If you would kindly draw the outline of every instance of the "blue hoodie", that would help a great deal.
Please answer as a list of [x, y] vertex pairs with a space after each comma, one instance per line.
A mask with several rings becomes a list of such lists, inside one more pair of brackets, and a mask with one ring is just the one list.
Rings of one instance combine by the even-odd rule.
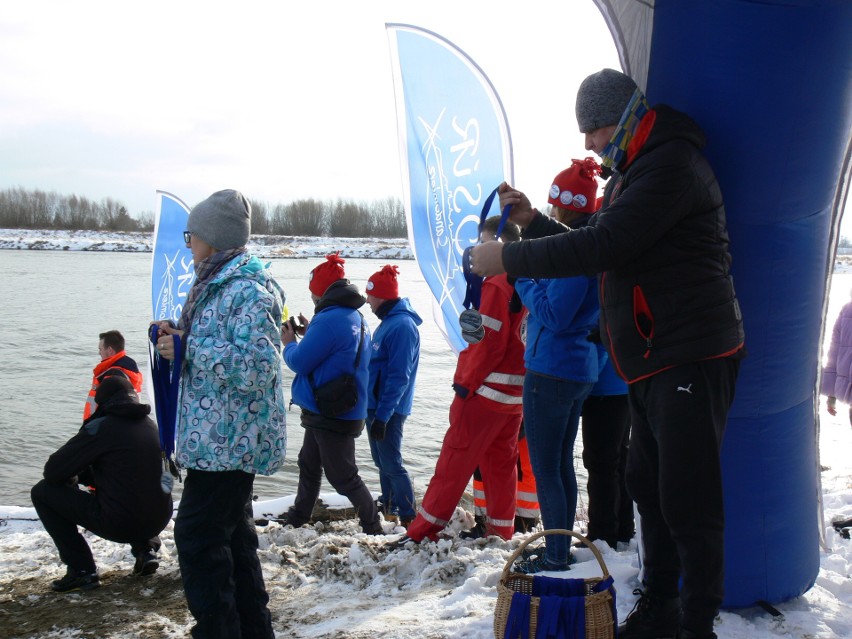
[[527, 371], [567, 380], [585, 383], [595, 383], [598, 376], [598, 354], [594, 344], [586, 338], [596, 326], [600, 315], [595, 279], [579, 275], [578, 277], [535, 280], [524, 278], [515, 281], [515, 289], [528, 312], [525, 357]]
[[399, 298], [384, 315], [385, 307], [391, 303], [386, 301], [379, 309], [381, 322], [372, 339], [372, 355], [370, 359], [370, 367], [368, 408], [375, 411], [375, 418], [386, 423], [394, 413], [406, 416], [410, 415], [411, 411], [420, 351], [420, 335], [417, 327], [422, 324], [422, 319], [411, 306], [408, 298]]
[[[372, 349], [369, 327], [358, 310], [365, 302], [365, 298], [358, 293], [357, 288], [346, 280], [339, 280], [329, 287], [317, 304], [315, 314], [311, 320], [304, 336], [299, 342], [291, 342], [285, 346], [284, 359], [288, 367], [296, 373], [291, 390], [292, 402], [305, 409], [319, 414], [312, 388], [320, 386], [346, 373], [355, 373], [359, 401], [353, 409], [338, 416], [339, 420], [365, 420], [367, 413], [367, 384], [369, 375], [368, 368]], [[356, 354], [360, 339], [362, 322], [364, 327], [364, 335], [358, 369], [354, 370]], [[313, 377], [313, 387], [309, 377], [310, 373]]]

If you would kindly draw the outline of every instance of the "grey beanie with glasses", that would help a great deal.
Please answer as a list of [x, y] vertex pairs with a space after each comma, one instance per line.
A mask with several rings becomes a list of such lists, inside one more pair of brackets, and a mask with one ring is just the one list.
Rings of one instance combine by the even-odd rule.
[[190, 212], [187, 225], [188, 231], [215, 249], [222, 250], [245, 247], [250, 234], [251, 220], [251, 204], [239, 191], [229, 189], [216, 192], [195, 206]]

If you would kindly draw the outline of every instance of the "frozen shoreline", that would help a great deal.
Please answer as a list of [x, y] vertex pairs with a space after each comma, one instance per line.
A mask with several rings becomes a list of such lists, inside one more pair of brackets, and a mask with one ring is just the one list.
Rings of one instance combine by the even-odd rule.
[[[415, 260], [407, 238], [344, 238], [268, 235], [255, 235], [250, 238], [248, 248], [253, 254], [263, 258], [318, 258], [339, 250], [344, 258], [356, 258], [398, 260]], [[51, 230], [27, 229], [0, 229], [0, 249], [15, 250], [51, 250], [74, 251], [150, 253], [153, 248], [153, 233]], [[837, 255], [834, 265], [833, 273], [852, 273], [852, 256]]]
[[[406, 238], [344, 238], [264, 235], [255, 235], [250, 238], [248, 248], [255, 255], [265, 258], [309, 258], [322, 257], [331, 252], [340, 251], [342, 256], [348, 258], [366, 258], [398, 260], [415, 258]], [[150, 253], [153, 249], [153, 233], [14, 229], [0, 229], [0, 249], [19, 250], [48, 250]]]

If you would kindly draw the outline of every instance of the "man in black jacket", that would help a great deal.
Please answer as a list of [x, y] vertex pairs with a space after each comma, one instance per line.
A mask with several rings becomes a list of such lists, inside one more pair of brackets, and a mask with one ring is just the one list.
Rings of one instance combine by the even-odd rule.
[[[44, 527], [51, 536], [67, 569], [67, 575], [51, 584], [54, 591], [87, 590], [98, 587], [99, 580], [91, 550], [78, 529], [78, 525], [105, 539], [121, 543], [129, 543], [136, 560], [133, 573], [145, 575], [155, 572], [158, 566], [155, 553], [160, 547], [159, 533], [164, 529], [172, 514], [171, 494], [163, 492], [160, 485], [162, 466], [157, 426], [149, 417], [150, 405], [141, 404], [131, 382], [120, 376], [110, 376], [100, 383], [96, 393], [97, 410], [85, 421], [80, 431], [49, 458], [44, 469], [44, 479], [31, 489], [32, 501]], [[80, 483], [93, 487], [92, 493], [78, 488]]]
[[619, 631], [619, 639], [714, 639], [713, 622], [723, 598], [723, 544], [724, 522], [720, 450], [744, 345], [742, 318], [730, 274], [731, 261], [722, 195], [712, 169], [700, 151], [706, 139], [697, 124], [684, 114], [662, 104], [651, 109], [633, 80], [618, 71], [605, 69], [586, 78], [578, 91], [576, 115], [588, 149], [601, 156], [605, 173], [613, 176], [606, 187], [602, 209], [586, 227], [572, 231], [535, 211], [524, 194], [505, 184], [500, 186], [501, 206], [514, 205], [511, 219], [525, 228], [524, 238], [539, 238], [506, 245], [491, 243], [473, 247], [471, 266], [480, 276], [506, 272], [513, 277], [566, 277], [599, 273], [602, 336], [617, 372], [628, 381], [632, 431], [627, 471], [628, 489], [641, 515], [645, 592]]

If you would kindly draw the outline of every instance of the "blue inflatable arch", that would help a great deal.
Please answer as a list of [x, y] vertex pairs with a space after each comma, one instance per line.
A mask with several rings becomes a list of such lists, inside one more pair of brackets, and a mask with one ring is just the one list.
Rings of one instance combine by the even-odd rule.
[[748, 358], [744, 360], [724, 442], [723, 457], [726, 509], [726, 607], [748, 606], [760, 601], [776, 603], [801, 595], [813, 585], [819, 570], [819, 551], [823, 528], [820, 499], [816, 386], [827, 289], [841, 211], [849, 187], [852, 119], [852, 3], [848, 0], [647, 0], [595, 0], [613, 34], [624, 70], [645, 89], [651, 103], [665, 102], [690, 114], [708, 134], [707, 154], [719, 178], [725, 200], [734, 261], [733, 274], [745, 321]]

